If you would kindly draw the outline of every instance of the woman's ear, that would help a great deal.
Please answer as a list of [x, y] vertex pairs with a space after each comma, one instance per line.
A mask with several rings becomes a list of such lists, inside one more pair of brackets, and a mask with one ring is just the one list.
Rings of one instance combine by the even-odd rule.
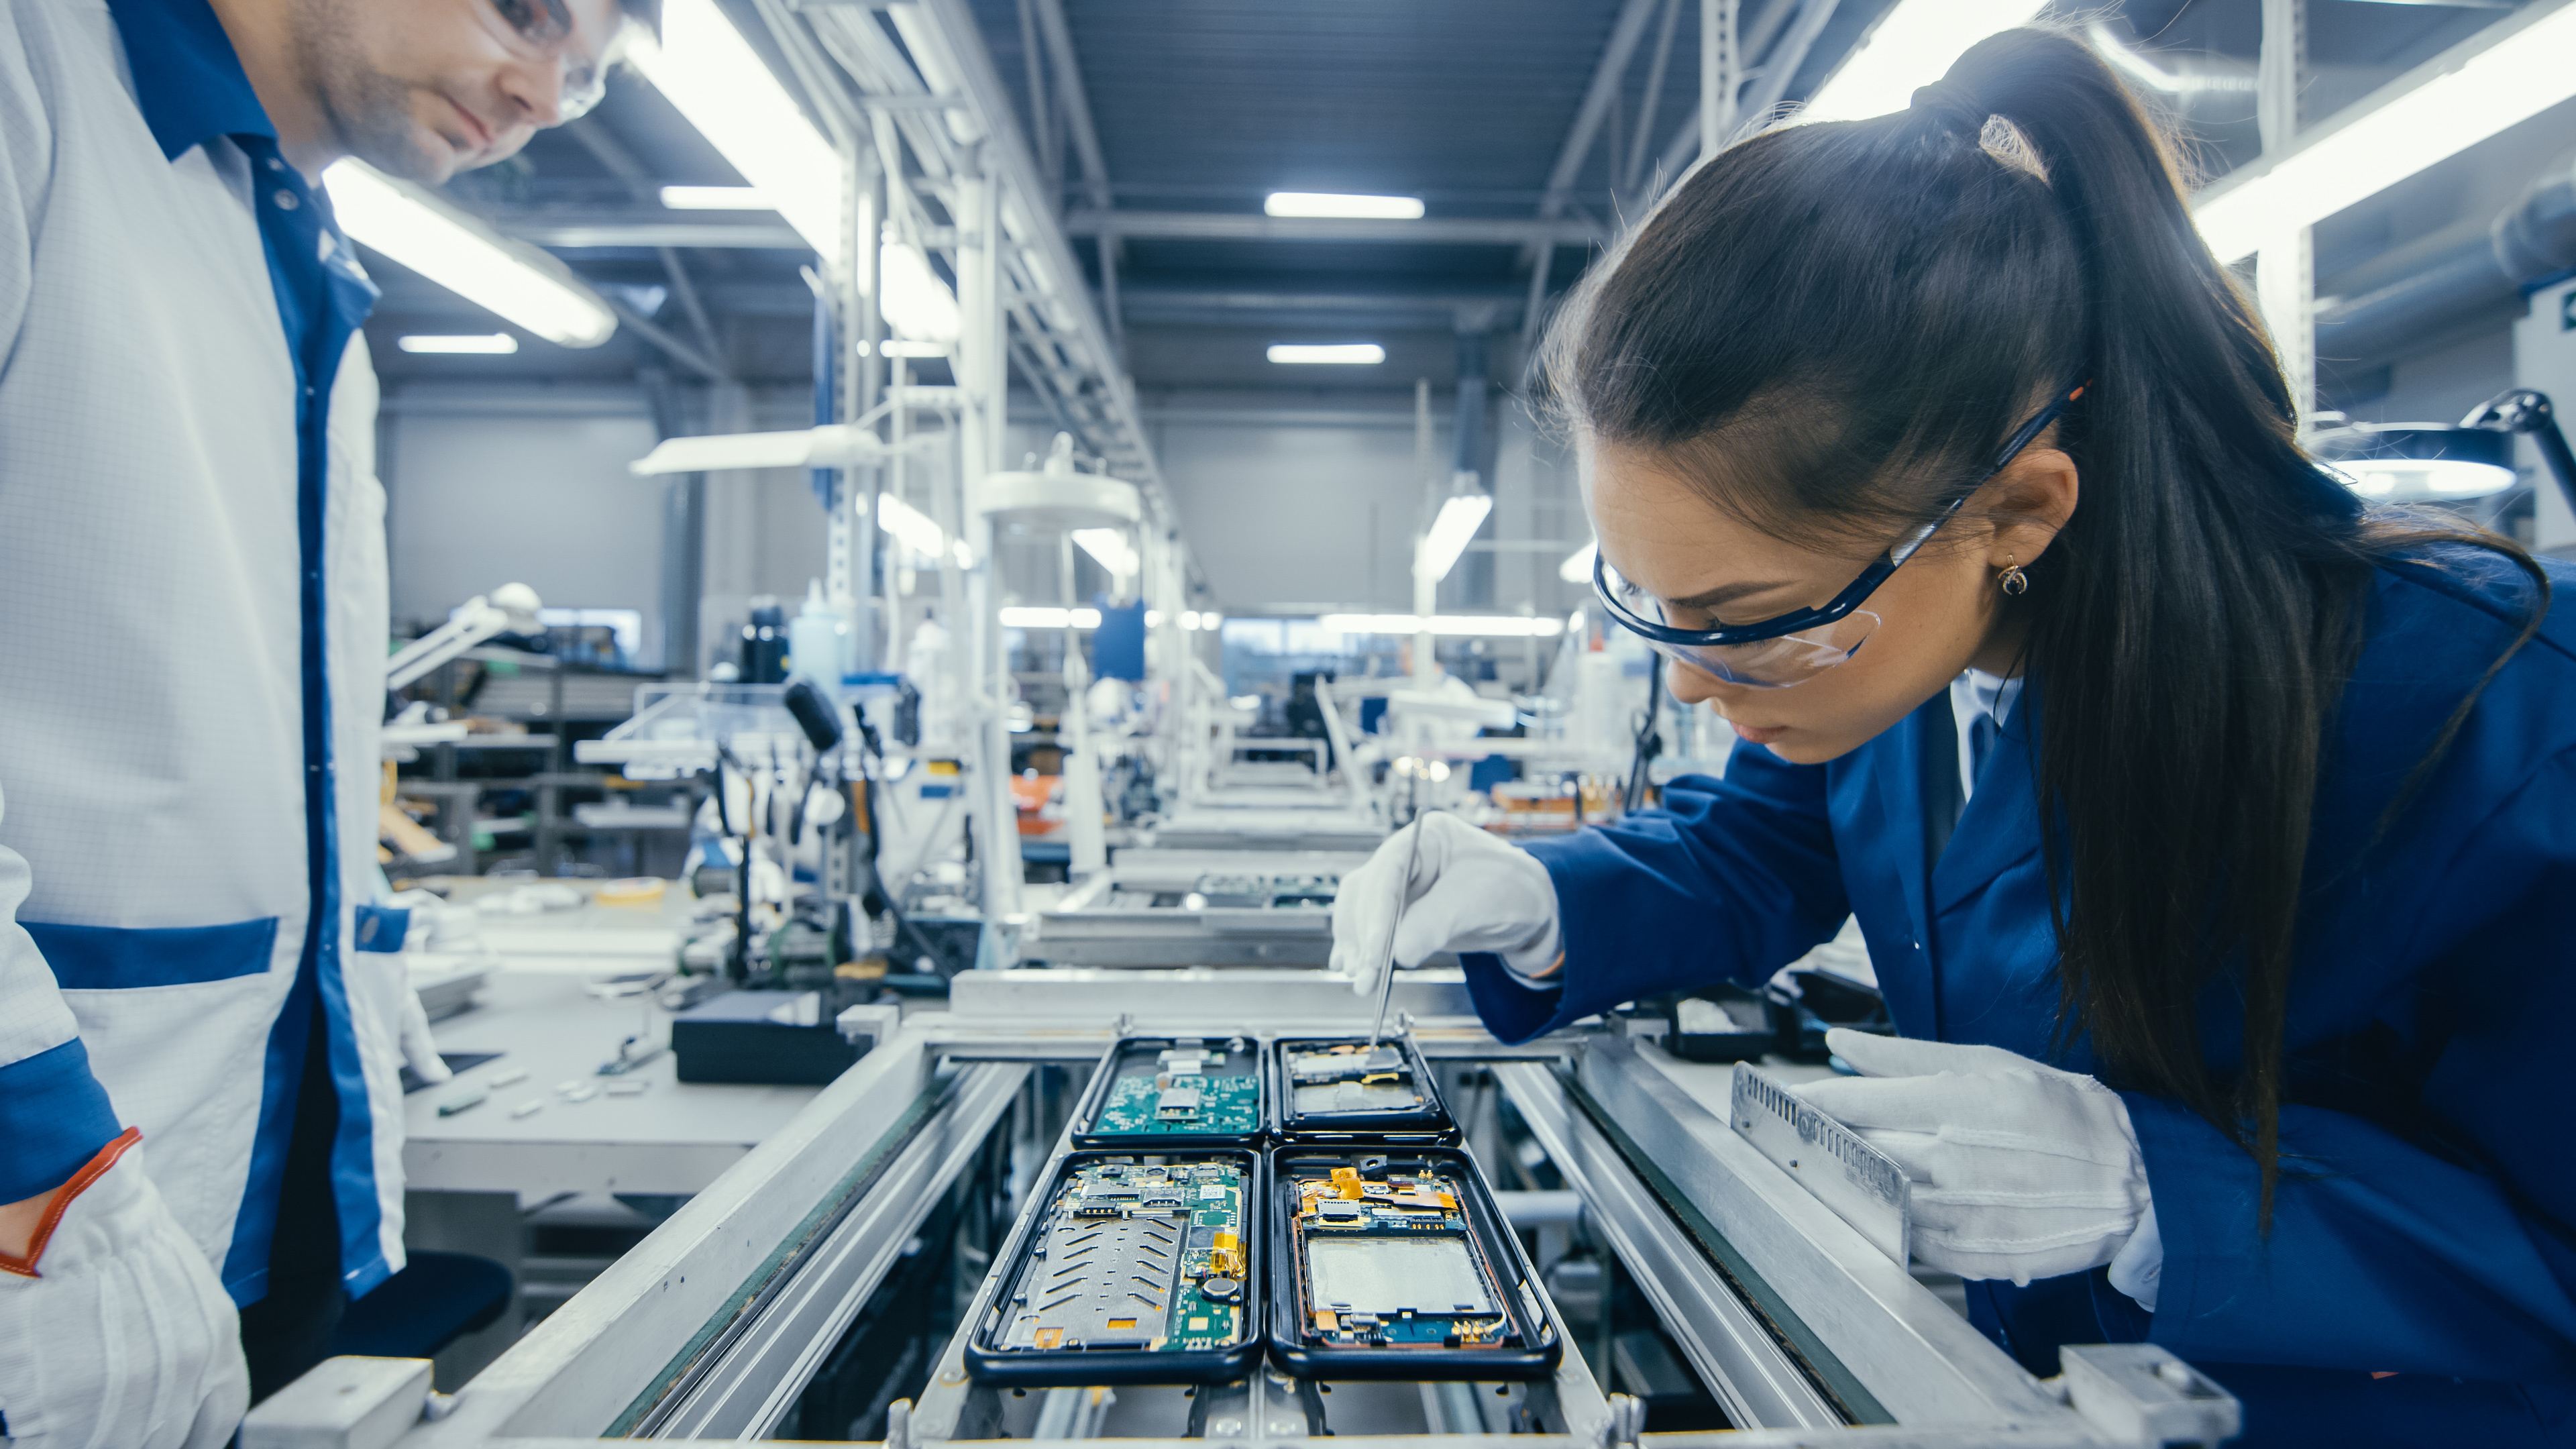
[[1988, 565], [1998, 569], [2014, 564], [2027, 565], [2044, 553], [2075, 511], [2080, 495], [2080, 477], [2071, 456], [2055, 448], [2035, 447], [2026, 451], [1986, 486], [1990, 496], [1986, 509], [1993, 531], [1988, 547]]

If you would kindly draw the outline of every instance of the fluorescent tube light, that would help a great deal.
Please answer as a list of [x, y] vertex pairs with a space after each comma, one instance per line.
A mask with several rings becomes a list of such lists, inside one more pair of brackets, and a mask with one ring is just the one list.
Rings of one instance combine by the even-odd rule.
[[1213, 632], [1219, 630], [1224, 622], [1222, 613], [1215, 611], [1201, 611], [1199, 618], [1199, 628], [1203, 631]]
[[1939, 80], [1968, 48], [1990, 35], [2031, 21], [2044, 6], [2039, 0], [1901, 0], [1871, 28], [1800, 113], [1799, 119], [1817, 121], [1860, 119], [1906, 109], [1915, 89]]
[[929, 517], [891, 493], [879, 492], [877, 504], [877, 522], [883, 531], [918, 554], [935, 560], [947, 551], [947, 539], [944, 529]]
[[1136, 574], [1140, 562], [1135, 549], [1128, 540], [1123, 530], [1112, 528], [1074, 529], [1068, 537], [1111, 575], [1123, 577]]
[[846, 210], [843, 169], [838, 155], [713, 0], [665, 0], [659, 40], [635, 26], [626, 53], [638, 69], [832, 267], [844, 264]]
[[844, 424], [832, 424], [805, 430], [671, 438], [658, 443], [646, 456], [630, 465], [630, 472], [640, 476], [739, 470], [853, 467], [885, 456], [884, 443], [871, 431]]
[[[889, 339], [884, 343], [883, 355], [892, 358], [914, 359], [944, 357], [949, 351], [948, 345], [939, 342], [896, 339]], [[863, 340], [854, 344], [854, 350], [858, 356], [871, 356], [871, 345]]]
[[665, 209], [699, 211], [772, 211], [777, 209], [757, 187], [743, 186], [689, 185], [666, 185], [660, 188], [660, 200]]
[[1492, 495], [1480, 492], [1465, 492], [1448, 497], [1417, 548], [1413, 569], [1416, 579], [1441, 580], [1447, 576], [1493, 508]]
[[1424, 633], [1447, 637], [1552, 637], [1564, 631], [1565, 621], [1553, 616], [1455, 615], [1425, 617], [1412, 614], [1330, 614], [1319, 617], [1317, 625], [1329, 632], [1348, 634], [1406, 636]]
[[324, 181], [335, 214], [350, 237], [535, 335], [569, 348], [590, 348], [605, 342], [616, 330], [616, 316], [610, 305], [560, 261], [537, 247], [504, 237], [428, 189], [387, 176], [355, 160], [341, 160], [325, 170]]
[[1289, 365], [1374, 365], [1384, 362], [1385, 352], [1381, 345], [1373, 343], [1350, 343], [1346, 344], [1272, 344], [1267, 349], [1267, 358], [1271, 363]]
[[1579, 584], [1588, 583], [1592, 575], [1598, 542], [1588, 542], [1567, 556], [1561, 563], [1558, 572], [1561, 580], [1568, 583]]
[[2459, 152], [2576, 95], [2576, 67], [2567, 62], [2576, 51], [2576, 6], [2568, 4], [2524, 25], [2504, 20], [2456, 50], [2422, 67], [2423, 80], [2396, 82], [2407, 89], [2380, 102], [2368, 97], [2351, 108], [2350, 118], [2308, 139], [2268, 164], [2258, 162], [2210, 189], [2195, 205], [2195, 220], [2214, 253], [2226, 262], [2258, 251], [2266, 240], [2318, 222]]
[[1065, 629], [1086, 630], [1098, 628], [1101, 620], [1100, 611], [1092, 607], [1072, 608], [1033, 606], [1008, 606], [998, 610], [999, 623], [1006, 628], [1029, 629]]
[[889, 241], [882, 246], [880, 261], [882, 291], [881, 310], [889, 327], [906, 338], [954, 344], [962, 333], [957, 297], [933, 271], [922, 251], [908, 243]]
[[2513, 486], [2517, 479], [2512, 469], [2485, 462], [2452, 458], [2423, 459], [2375, 458], [2336, 461], [2330, 466], [2345, 476], [2354, 493], [2370, 498], [2410, 502], [2439, 497], [2462, 499], [2497, 494]]
[[516, 337], [508, 333], [454, 335], [428, 334], [403, 335], [397, 338], [397, 347], [405, 353], [422, 354], [495, 355], [515, 354], [519, 349]]
[[1265, 213], [1275, 217], [1414, 220], [1424, 216], [1424, 204], [1420, 198], [1405, 196], [1282, 191], [1270, 193], [1265, 200]]
[[877, 518], [880, 529], [926, 560], [935, 561], [946, 555], [961, 569], [973, 568], [973, 551], [963, 539], [950, 539], [935, 521], [894, 495], [881, 492], [878, 496]]

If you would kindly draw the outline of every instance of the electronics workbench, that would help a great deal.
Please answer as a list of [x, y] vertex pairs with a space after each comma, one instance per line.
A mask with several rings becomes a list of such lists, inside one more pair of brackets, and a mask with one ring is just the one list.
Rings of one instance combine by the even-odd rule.
[[[1362, 1449], [1605, 1449], [1613, 1445], [2130, 1446], [2218, 1442], [2236, 1427], [2236, 1402], [2165, 1351], [2146, 1344], [2067, 1349], [2061, 1378], [2037, 1380], [1736, 1132], [1693, 1069], [1617, 1024], [1506, 1048], [1473, 1024], [1455, 971], [1407, 972], [1395, 999], [1406, 1030], [1370, 1045], [1364, 1003], [1326, 972], [1236, 968], [966, 972], [944, 1011], [920, 1012], [617, 1263], [452, 1394], [432, 1394], [427, 1361], [336, 1358], [260, 1409], [245, 1427], [248, 1449], [548, 1449], [625, 1438], [881, 1443], [887, 1447], [1119, 1438], [1141, 1449], [1285, 1449], [1327, 1436]], [[1614, 1277], [1638, 1334], [1667, 1346], [1685, 1390], [1715, 1413], [1660, 1427], [1645, 1398], [1603, 1389]], [[1574, 1235], [1603, 1259], [1596, 1279], [1565, 1271]]]

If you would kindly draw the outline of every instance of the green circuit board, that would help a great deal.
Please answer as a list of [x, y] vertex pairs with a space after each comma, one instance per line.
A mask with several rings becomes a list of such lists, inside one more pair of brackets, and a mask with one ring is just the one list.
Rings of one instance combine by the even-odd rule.
[[1088, 1131], [1099, 1136], [1200, 1136], [1253, 1137], [1262, 1127], [1261, 1085], [1254, 1048], [1238, 1039], [1230, 1042], [1183, 1041], [1148, 1056], [1139, 1051], [1120, 1061], [1121, 1075], [1113, 1080]]
[[1329, 1167], [1301, 1165], [1288, 1173], [1299, 1206], [1293, 1234], [1299, 1323], [1308, 1343], [1316, 1346], [1419, 1348], [1495, 1347], [1515, 1343], [1519, 1336], [1503, 1306], [1505, 1291], [1470, 1228], [1462, 1185], [1432, 1167], [1377, 1157]]
[[1200, 1352], [1234, 1349], [1248, 1338], [1245, 1168], [1235, 1160], [1136, 1158], [1086, 1164], [1063, 1181], [1037, 1228], [1037, 1240], [1010, 1293], [1005, 1350]]

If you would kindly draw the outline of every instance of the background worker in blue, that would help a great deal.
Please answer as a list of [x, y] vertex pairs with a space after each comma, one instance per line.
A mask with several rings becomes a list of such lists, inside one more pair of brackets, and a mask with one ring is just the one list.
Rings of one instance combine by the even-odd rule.
[[372, 474], [374, 385], [357, 330], [375, 295], [316, 178], [344, 155], [426, 183], [502, 158], [591, 100], [627, 10], [614, 0], [12, 0], [0, 9], [0, 1143], [0, 1417], [18, 1446], [217, 1444], [229, 1438], [247, 1397], [289, 1379], [319, 1354], [342, 1305], [401, 1266], [398, 963], [400, 929], [360, 912], [373, 865], [377, 746], [386, 637], [381, 490]]
[[1517, 1041], [1640, 996], [1727, 979], [1756, 983], [1857, 915], [1903, 1041], [1837, 1034], [1835, 1048], [1864, 1075], [1817, 1083], [1810, 1098], [1893, 1153], [1917, 1180], [1918, 1257], [1967, 1278], [1975, 1321], [2034, 1372], [2053, 1372], [2059, 1344], [2153, 1339], [2207, 1370], [2245, 1401], [2249, 1444], [2576, 1443], [2576, 1171], [2563, 1114], [2576, 976], [2576, 623], [2548, 602], [2576, 573], [2422, 520], [2368, 513], [2297, 450], [2281, 371], [2240, 290], [2195, 234], [2167, 147], [2111, 71], [2073, 39], [2026, 29], [1984, 41], [1900, 115], [1769, 130], [1711, 158], [1595, 274], [1554, 337], [1552, 384], [1588, 464], [1604, 606], [1668, 655], [1676, 698], [1713, 704], [1743, 736], [1722, 778], [1675, 781], [1662, 809], [1520, 852], [1446, 817], [1392, 842], [1342, 892], [1336, 955], [1362, 975], [1403, 898], [1397, 961], [1458, 949], [1486, 1024]]

